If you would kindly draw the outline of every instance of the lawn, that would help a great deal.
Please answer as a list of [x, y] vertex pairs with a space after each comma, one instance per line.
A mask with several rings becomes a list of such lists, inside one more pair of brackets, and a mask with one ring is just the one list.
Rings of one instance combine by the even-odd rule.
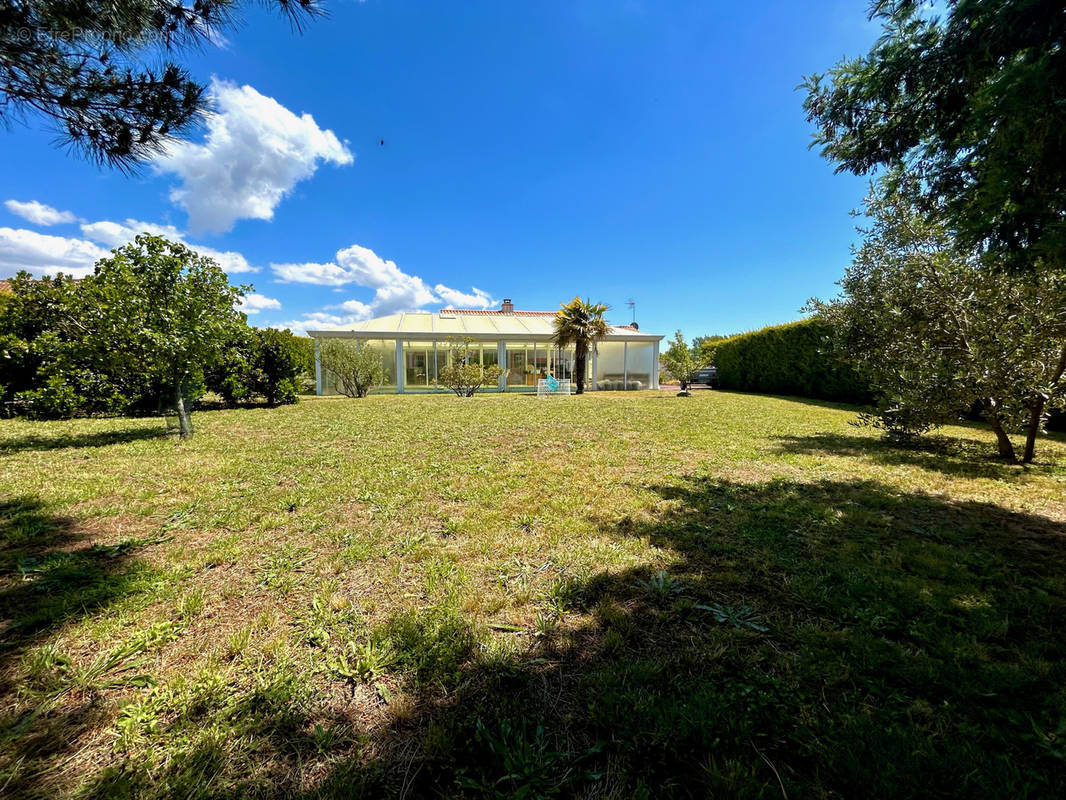
[[1030, 470], [996, 463], [990, 434], [979, 426], [946, 429], [946, 438], [920, 450], [898, 449], [852, 423], [855, 411], [832, 404], [706, 391], [685, 400], [655, 391], [544, 399], [514, 395], [315, 398], [290, 407], [196, 413], [197, 438], [182, 445], [155, 419], [103, 419], [50, 423], [0, 421], [0, 795], [7, 797], [847, 797], [1062, 797], [1066, 784], [1066, 440], [1044, 441]]

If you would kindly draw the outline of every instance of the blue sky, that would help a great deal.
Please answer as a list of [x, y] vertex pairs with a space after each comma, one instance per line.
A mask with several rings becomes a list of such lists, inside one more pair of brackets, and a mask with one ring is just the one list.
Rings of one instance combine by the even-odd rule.
[[612, 322], [628, 321], [631, 297], [642, 329], [667, 334], [729, 333], [793, 319], [809, 295], [832, 295], [856, 235], [849, 212], [863, 199], [866, 179], [837, 174], [809, 145], [810, 134], [795, 87], [806, 73], [825, 70], [843, 56], [864, 54], [877, 34], [861, 2], [769, 3], [469, 0], [462, 3], [331, 0], [328, 15], [295, 35], [285, 21], [253, 4], [224, 44], [186, 57], [194, 75], [213, 85], [218, 113], [207, 126], [134, 177], [96, 167], [54, 146], [54, 134], [36, 117], [0, 132], [5, 160], [0, 183], [0, 278], [26, 266], [36, 273], [85, 270], [101, 254], [143, 228], [178, 237], [217, 256], [235, 283], [254, 283], [251, 322], [317, 328], [403, 309], [493, 305], [507, 296], [521, 309], [551, 309], [576, 294], [610, 304]]

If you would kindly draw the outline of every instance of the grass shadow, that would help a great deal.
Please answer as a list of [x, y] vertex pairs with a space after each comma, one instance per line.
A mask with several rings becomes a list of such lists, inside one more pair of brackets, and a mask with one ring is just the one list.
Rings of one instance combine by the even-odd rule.
[[7, 691], [13, 660], [46, 633], [70, 620], [83, 617], [117, 599], [143, 589], [153, 574], [151, 569], [134, 558], [137, 550], [153, 541], [128, 539], [109, 545], [95, 544], [71, 519], [50, 513], [46, 504], [34, 496], [21, 496], [0, 500], [0, 618], [3, 628], [0, 644], [0, 692]]
[[886, 438], [841, 434], [828, 434], [823, 433], [803, 436], [776, 436], [777, 452], [802, 455], [823, 454], [844, 457], [864, 458], [878, 463], [895, 466], [914, 466], [952, 476], [974, 478], [1002, 478], [1023, 473], [1023, 468], [1005, 463], [996, 457], [991, 443], [977, 439], [941, 436], [923, 437], [910, 444], [897, 443]]
[[170, 432], [165, 425], [161, 427], [157, 426], [144, 426], [119, 430], [84, 433], [65, 433], [53, 436], [30, 435], [0, 439], [0, 455], [29, 451], [43, 451], [72, 448], [89, 448], [102, 447], [142, 440], [166, 437]]
[[559, 797], [856, 796], [883, 798], [1061, 796], [1066, 789], [1066, 691], [1066, 643], [1057, 632], [1066, 609], [1066, 524], [984, 503], [954, 503], [865, 481], [736, 483], [706, 479], [648, 488], [667, 501], [664, 512], [651, 518], [606, 524], [604, 536], [645, 538], [664, 551], [665, 564], [571, 577], [554, 588], [545, 613], [554, 613], [554, 624], [517, 632], [515, 653], [484, 652], [466, 663], [455, 686], [443, 693], [426, 687], [416, 718], [373, 733], [375, 740], [406, 740], [372, 763], [345, 761], [308, 797], [377, 796]]
[[[660, 562], [559, 577], [541, 596], [538, 618], [525, 625], [478, 632], [454, 605], [410, 611], [374, 632], [375, 648], [354, 652], [348, 684], [335, 677], [338, 693], [351, 686], [355, 716], [302, 692], [297, 678], [260, 661], [253, 684], [237, 692], [195, 675], [183, 687], [194, 699], [156, 714], [165, 724], [145, 746], [169, 755], [157, 770], [143, 773], [135, 748], [126, 763], [99, 776], [82, 794], [94, 797], [523, 797], [852, 797], [887, 798], [1061, 796], [1066, 792], [1066, 648], [1059, 629], [1066, 614], [1066, 523], [985, 503], [953, 501], [862, 480], [735, 482], [710, 477], [637, 487], [660, 501], [646, 518], [618, 518], [603, 509], [599, 534], [608, 543], [637, 538], [656, 547]], [[352, 720], [374, 702], [387, 712], [364, 728]]]

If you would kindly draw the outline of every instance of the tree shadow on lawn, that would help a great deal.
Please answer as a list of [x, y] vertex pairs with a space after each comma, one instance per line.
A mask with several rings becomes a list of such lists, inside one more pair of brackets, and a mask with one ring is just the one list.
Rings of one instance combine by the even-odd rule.
[[668, 567], [605, 571], [558, 584], [550, 594], [561, 618], [556, 631], [527, 640], [517, 656], [470, 658], [449, 692], [425, 692], [420, 720], [373, 736], [415, 739], [418, 755], [372, 763], [379, 776], [369, 791], [364, 767], [344, 765], [311, 796], [405, 796], [742, 796], [947, 797], [1062, 796], [1066, 789], [1066, 644], [1059, 629], [1066, 610], [1066, 524], [981, 503], [956, 503], [863, 481], [737, 483], [702, 479], [649, 488], [676, 508], [648, 520], [626, 520], [605, 526], [606, 536], [644, 538], [670, 555]]
[[[322, 750], [316, 760], [298, 747], [300, 725], [286, 725], [273, 747], [305, 774], [263, 784], [219, 749], [199, 782], [180, 782], [184, 796], [340, 797], [795, 797], [1052, 797], [1066, 794], [1066, 643], [1059, 630], [1066, 611], [1066, 523], [982, 503], [950, 501], [866, 481], [737, 483], [708, 477], [634, 488], [659, 495], [662, 511], [644, 518], [604, 519], [601, 534], [608, 541], [636, 537], [662, 550], [664, 568], [646, 566], [565, 577], [546, 591], [541, 622], [514, 633], [515, 651], [478, 648], [460, 611], [446, 604], [405, 614], [375, 634], [392, 647], [391, 687], [406, 685], [417, 696], [417, 705]], [[88, 796], [164, 796], [170, 771], [120, 792], [107, 780], [95, 783]], [[256, 719], [262, 705], [243, 702], [235, 719]]]
[[0, 456], [25, 451], [43, 451], [72, 448], [96, 448], [142, 440], [167, 437], [171, 430], [164, 424], [112, 431], [69, 433], [63, 433], [52, 436], [31, 435], [0, 439]]
[[[12, 797], [30, 789], [22, 785], [18, 775], [48, 761], [51, 757], [70, 758], [83, 734], [94, 732], [107, 716], [87, 697], [78, 702], [53, 703], [51, 686], [36, 692], [31, 669], [20, 663], [32, 649], [50, 644], [50, 637], [60, 626], [92, 615], [123, 597], [148, 590], [157, 573], [135, 557], [137, 550], [154, 541], [129, 539], [108, 545], [92, 543], [88, 535], [74, 520], [51, 513], [47, 505], [34, 495], [23, 495], [0, 500], [0, 706], [0, 781]], [[16, 766], [25, 763], [29, 769], [24, 771]]]
[[939, 436], [923, 438], [909, 444], [898, 443], [882, 437], [822, 433], [803, 436], [776, 436], [777, 450], [782, 453], [811, 455], [816, 454], [864, 458], [878, 463], [895, 466], [914, 466], [948, 475], [969, 478], [1002, 478], [1024, 474], [1027, 468], [1007, 464], [997, 458], [993, 442], [970, 438]]

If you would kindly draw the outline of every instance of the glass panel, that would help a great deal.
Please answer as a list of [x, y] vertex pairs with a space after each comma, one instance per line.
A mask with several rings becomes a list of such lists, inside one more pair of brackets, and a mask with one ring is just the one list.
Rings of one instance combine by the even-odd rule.
[[645, 389], [650, 388], [653, 368], [654, 344], [642, 342], [629, 342], [628, 346], [627, 363], [627, 389]]
[[528, 365], [527, 346], [522, 343], [508, 342], [506, 348], [506, 360], [505, 367], [508, 371], [506, 385], [510, 387], [523, 386], [527, 385], [527, 369]]
[[405, 388], [415, 390], [429, 388], [433, 361], [432, 342], [404, 342]]
[[623, 358], [624, 350], [624, 344], [620, 342], [600, 342], [597, 346], [597, 373], [595, 377], [597, 390], [615, 390], [622, 389], [624, 368]]

